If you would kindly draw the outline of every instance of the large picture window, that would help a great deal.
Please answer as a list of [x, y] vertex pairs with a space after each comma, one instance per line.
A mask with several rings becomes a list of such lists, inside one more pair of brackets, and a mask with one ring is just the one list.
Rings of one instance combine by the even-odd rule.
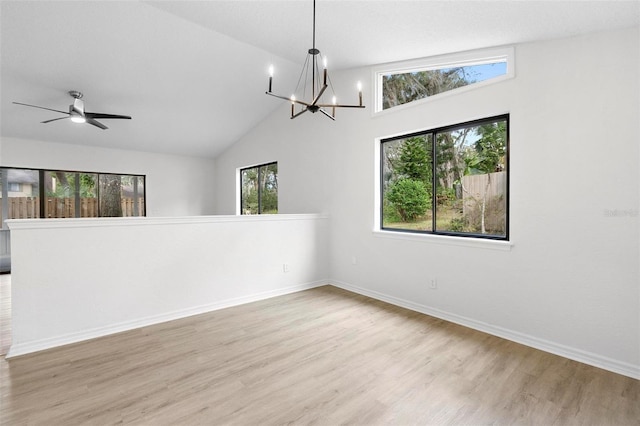
[[381, 182], [381, 228], [387, 230], [475, 237], [508, 240], [508, 133], [509, 115], [505, 115], [381, 140], [380, 170]]
[[278, 214], [278, 169], [277, 162], [270, 163], [246, 168], [240, 170], [240, 184], [241, 214], [247, 215], [258, 214]]
[[6, 184], [0, 197], [3, 202], [3, 219], [48, 218], [118, 217], [145, 216], [145, 176], [140, 175], [113, 174], [73, 171], [49, 170], [33, 170], [14, 168], [0, 168], [0, 175]]

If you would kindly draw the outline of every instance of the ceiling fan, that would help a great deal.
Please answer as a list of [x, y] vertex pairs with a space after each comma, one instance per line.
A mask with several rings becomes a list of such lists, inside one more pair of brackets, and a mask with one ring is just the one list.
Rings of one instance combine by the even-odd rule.
[[87, 123], [104, 130], [109, 128], [95, 119], [131, 119], [131, 116], [89, 112], [84, 109], [83, 93], [79, 91], [72, 91], [74, 90], [68, 92], [70, 96], [74, 98], [73, 104], [69, 106], [69, 112], [33, 105], [17, 102], [12, 102], [15, 104], [42, 109], [69, 115], [65, 117], [56, 118], [40, 122], [46, 124], [57, 120], [68, 119], [76, 123]]

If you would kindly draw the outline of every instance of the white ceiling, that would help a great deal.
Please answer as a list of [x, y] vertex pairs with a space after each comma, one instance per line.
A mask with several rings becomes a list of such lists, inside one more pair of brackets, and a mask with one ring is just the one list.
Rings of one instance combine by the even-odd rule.
[[[312, 0], [160, 1], [5, 1], [0, 2], [1, 23], [0, 116], [1, 136], [145, 151], [214, 157], [280, 106], [282, 101], [266, 96], [268, 64], [276, 64], [278, 79], [294, 86], [311, 42]], [[317, 0], [317, 45], [330, 60], [330, 71], [501, 45], [570, 36], [599, 31], [640, 25], [640, 1], [375, 1]], [[76, 125], [67, 120], [40, 125], [40, 121], [58, 117], [58, 113], [13, 105], [13, 100], [66, 111], [72, 100], [67, 93], [70, 89], [83, 91], [87, 111], [131, 115], [133, 120], [103, 120], [110, 130], [103, 130], [87, 125]], [[288, 125], [288, 116], [282, 115], [283, 125]]]

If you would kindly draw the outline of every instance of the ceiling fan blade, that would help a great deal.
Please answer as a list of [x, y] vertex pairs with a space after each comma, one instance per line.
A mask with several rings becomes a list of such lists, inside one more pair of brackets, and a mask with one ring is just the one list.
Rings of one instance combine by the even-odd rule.
[[15, 104], [20, 105], [42, 109], [56, 112], [64, 114], [70, 114], [66, 111], [63, 111], [49, 108], [33, 105], [17, 102], [12, 102]]
[[40, 122], [43, 124], [49, 123], [55, 121], [71, 118], [69, 117], [59, 117], [61, 118], [57, 118], [44, 121]]
[[131, 119], [131, 116], [112, 114], [87, 112], [86, 112], [85, 113], [85, 117], [94, 119]]
[[108, 127], [101, 123], [97, 121], [93, 118], [86, 116], [86, 121], [87, 123], [97, 127], [104, 130], [108, 129]]

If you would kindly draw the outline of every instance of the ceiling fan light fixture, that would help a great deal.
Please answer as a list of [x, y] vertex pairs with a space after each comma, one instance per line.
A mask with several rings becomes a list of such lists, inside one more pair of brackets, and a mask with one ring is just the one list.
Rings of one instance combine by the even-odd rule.
[[18, 102], [12, 102], [15, 104], [35, 108], [47, 110], [59, 113], [67, 116], [42, 121], [41, 123], [45, 124], [65, 119], [70, 119], [72, 122], [81, 124], [86, 123], [104, 130], [109, 128], [96, 119], [131, 119], [131, 116], [104, 113], [86, 112], [84, 108], [83, 94], [79, 91], [72, 90], [67, 93], [74, 99], [73, 104], [69, 106], [68, 112], [56, 109]]
[[72, 114], [70, 118], [70, 119], [72, 122], [81, 124], [82, 123], [86, 123], [86, 119], [84, 116]]
[[[281, 99], [286, 100], [291, 102], [291, 120], [308, 111], [314, 113], [319, 111], [330, 119], [335, 120], [335, 112], [336, 108], [364, 108], [362, 96], [362, 86], [359, 81], [357, 86], [358, 94], [358, 104], [337, 104], [335, 93], [332, 93], [332, 103], [323, 103], [321, 99], [327, 88], [331, 86], [331, 92], [334, 92], [331, 82], [328, 76], [327, 64], [327, 60], [315, 46], [316, 8], [316, 1], [313, 0], [313, 47], [308, 50], [307, 58], [303, 66], [298, 83], [294, 93], [301, 89], [300, 84], [302, 81], [303, 97], [307, 93], [311, 93], [311, 101], [297, 100], [294, 94], [289, 97], [275, 94], [272, 90], [274, 71], [273, 64], [269, 68], [268, 90], [265, 94]], [[318, 64], [318, 57], [322, 57], [322, 62], [323, 68], [321, 73]], [[305, 81], [307, 75], [311, 75], [311, 79], [309, 82]], [[296, 113], [296, 105], [300, 105], [301, 109]], [[308, 84], [311, 89], [306, 89]], [[328, 112], [329, 107], [331, 112]]]

